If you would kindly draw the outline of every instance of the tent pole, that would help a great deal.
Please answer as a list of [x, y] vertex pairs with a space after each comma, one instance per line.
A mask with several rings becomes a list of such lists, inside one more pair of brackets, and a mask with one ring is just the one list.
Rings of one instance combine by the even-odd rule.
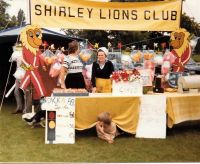
[[13, 62], [11, 62], [9, 72], [7, 78], [6, 84], [4, 90], [4, 91], [1, 102], [0, 109], [0, 114], [2, 109], [4, 99], [5, 97], [7, 87], [9, 80], [10, 75], [12, 66], [13, 64]]
[[27, 14], [28, 12], [28, 17], [29, 19], [28, 24], [31, 24], [31, 0], [28, 0], [28, 5], [27, 9], [28, 7], [28, 11]]

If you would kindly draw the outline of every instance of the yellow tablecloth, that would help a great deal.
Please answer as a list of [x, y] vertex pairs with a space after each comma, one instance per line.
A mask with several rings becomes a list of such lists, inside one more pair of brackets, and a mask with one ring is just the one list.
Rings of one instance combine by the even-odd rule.
[[140, 99], [139, 97], [115, 97], [109, 96], [107, 97], [80, 97], [76, 98], [76, 107], [75, 120], [75, 126], [77, 130], [83, 130], [94, 126], [97, 120], [97, 115], [102, 112], [105, 111], [109, 112], [111, 114], [113, 122], [115, 122], [118, 126], [120, 128], [125, 131], [129, 133], [135, 134], [138, 121], [139, 117]]
[[[76, 129], [82, 130], [90, 128], [94, 126], [96, 122], [98, 114], [104, 111], [110, 112], [113, 118], [113, 122], [114, 122], [123, 130], [129, 133], [135, 134], [138, 122], [139, 117], [140, 103], [140, 97], [113, 97], [112, 94], [102, 94], [102, 96], [96, 97], [80, 97], [76, 98]], [[167, 126], [171, 128], [175, 124], [186, 121], [193, 120], [200, 120], [200, 94], [190, 94], [184, 93], [186, 94], [174, 93], [164, 93], [167, 97], [167, 103], [166, 112], [168, 116]]]
[[172, 128], [174, 124], [177, 124], [184, 121], [195, 120], [199, 120], [200, 118], [200, 94], [181, 94], [173, 93], [175, 94], [171, 94], [167, 95], [167, 109], [166, 109], [168, 116], [168, 127]]

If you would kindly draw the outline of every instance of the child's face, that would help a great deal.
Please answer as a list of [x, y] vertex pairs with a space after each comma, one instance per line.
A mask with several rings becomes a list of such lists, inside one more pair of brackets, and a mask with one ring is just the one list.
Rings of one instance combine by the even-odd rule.
[[109, 127], [109, 125], [104, 123], [103, 124], [103, 128], [105, 129]]
[[102, 128], [104, 123], [101, 121], [99, 121], [99, 124]]

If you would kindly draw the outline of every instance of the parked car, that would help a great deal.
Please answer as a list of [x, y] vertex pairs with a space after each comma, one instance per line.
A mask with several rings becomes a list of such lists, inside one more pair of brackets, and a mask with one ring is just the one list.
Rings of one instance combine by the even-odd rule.
[[188, 72], [190, 74], [200, 74], [200, 64], [199, 64], [196, 62], [195, 62], [191, 57], [189, 61], [185, 66], [185, 72]]
[[170, 87], [175, 88], [179, 87], [178, 86], [178, 78], [182, 76], [188, 76], [189, 74], [190, 73], [182, 72], [184, 73], [174, 72], [170, 72], [169, 75], [168, 83]]

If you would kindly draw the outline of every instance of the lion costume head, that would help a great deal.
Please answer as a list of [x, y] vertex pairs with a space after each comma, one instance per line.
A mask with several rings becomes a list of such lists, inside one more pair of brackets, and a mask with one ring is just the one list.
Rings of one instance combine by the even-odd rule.
[[26, 49], [30, 50], [35, 56], [37, 51], [38, 50], [40, 45], [42, 45], [42, 34], [41, 29], [34, 25], [27, 25], [21, 32], [20, 37], [20, 41], [21, 41], [23, 46], [27, 48]]
[[174, 50], [176, 52], [179, 57], [181, 57], [183, 53], [189, 45], [189, 34], [190, 36], [189, 32], [188, 32], [184, 29], [182, 28], [178, 30], [171, 33], [171, 43], [170, 43]]

